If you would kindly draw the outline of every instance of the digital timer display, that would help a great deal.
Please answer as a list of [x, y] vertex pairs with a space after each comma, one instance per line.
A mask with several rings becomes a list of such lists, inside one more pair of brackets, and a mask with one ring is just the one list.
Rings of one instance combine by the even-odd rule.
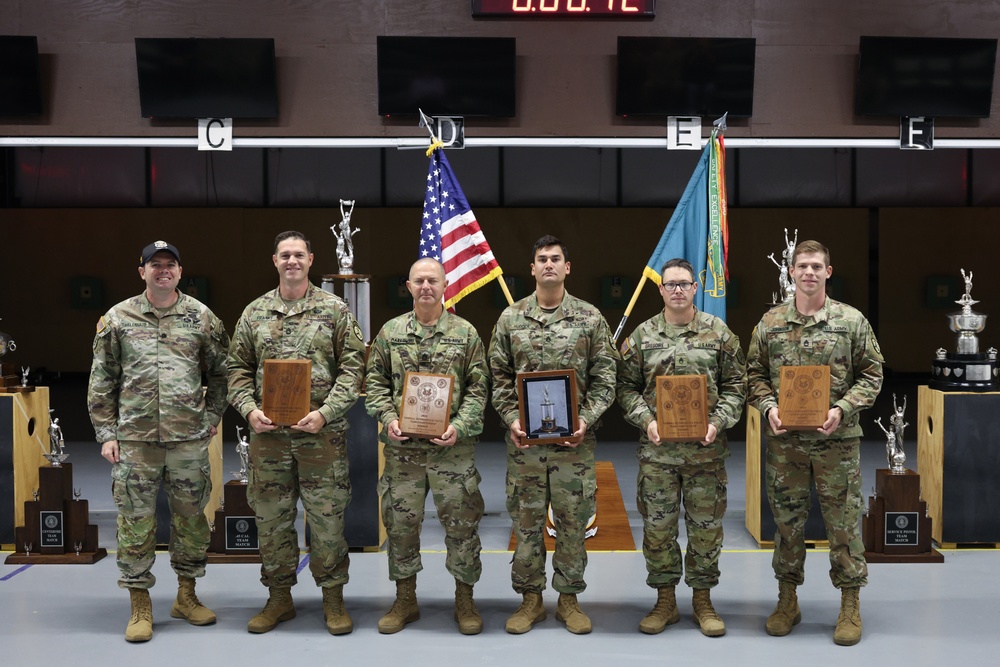
[[653, 18], [655, 14], [655, 0], [472, 0], [472, 17], [501, 17], [524, 18], [560, 17], [595, 18]]

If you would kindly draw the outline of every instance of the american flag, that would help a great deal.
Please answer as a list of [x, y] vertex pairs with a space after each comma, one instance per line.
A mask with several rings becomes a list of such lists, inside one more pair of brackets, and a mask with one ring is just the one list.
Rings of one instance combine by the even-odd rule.
[[502, 271], [488, 244], [442, 149], [433, 150], [430, 160], [420, 234], [419, 256], [437, 259], [443, 264], [448, 282], [444, 295], [445, 307], [450, 309], [462, 298], [501, 275]]

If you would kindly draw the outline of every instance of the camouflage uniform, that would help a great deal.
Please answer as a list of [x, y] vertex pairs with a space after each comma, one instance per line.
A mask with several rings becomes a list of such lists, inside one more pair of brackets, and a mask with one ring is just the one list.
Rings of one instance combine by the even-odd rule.
[[843, 421], [829, 437], [815, 430], [791, 431], [777, 437], [768, 429], [766, 461], [766, 490], [777, 527], [773, 565], [777, 580], [799, 585], [804, 581], [805, 540], [804, 529], [810, 506], [810, 484], [815, 484], [830, 545], [831, 578], [836, 588], [856, 588], [867, 584], [867, 567], [863, 555], [864, 549], [858, 526], [862, 511], [859, 412], [873, 404], [883, 383], [882, 355], [869, 323], [858, 310], [827, 297], [824, 307], [811, 317], [800, 314], [793, 303], [779, 305], [766, 313], [752, 334], [748, 357], [749, 401], [763, 415], [776, 406], [780, 368], [785, 365], [829, 365], [831, 374], [831, 406], [843, 409]]
[[[725, 460], [729, 455], [726, 430], [735, 424], [741, 416], [746, 393], [746, 366], [738, 339], [720, 318], [696, 310], [694, 319], [686, 325], [667, 324], [662, 312], [641, 324], [622, 346], [623, 362], [619, 373], [617, 395], [627, 421], [640, 429], [639, 466], [636, 503], [644, 521], [643, 550], [648, 571], [647, 584], [651, 587], [676, 586], [686, 568], [685, 581], [690, 588], [707, 589], [716, 586], [719, 578], [718, 562], [723, 540], [723, 519], [727, 506], [727, 480]], [[698, 442], [662, 442], [657, 446], [648, 439], [646, 428], [656, 417], [656, 377], [663, 375], [707, 375], [709, 422], [718, 428], [714, 443], [706, 446]], [[688, 544], [683, 565], [678, 542], [678, 526], [683, 497]]]
[[228, 359], [229, 401], [245, 417], [261, 405], [264, 359], [310, 359], [312, 363], [311, 409], [321, 412], [326, 422], [317, 435], [281, 427], [266, 433], [250, 434], [248, 499], [256, 514], [262, 560], [261, 582], [269, 588], [288, 588], [295, 584], [299, 550], [295, 521], [300, 494], [311, 531], [310, 569], [319, 587], [330, 587], [348, 582], [348, 548], [344, 535], [344, 512], [351, 499], [345, 435], [348, 425], [346, 413], [359, 397], [365, 350], [360, 328], [342, 299], [310, 285], [304, 298], [287, 304], [276, 289], [253, 301], [244, 311], [236, 327]]
[[[161, 312], [152, 306], [144, 293], [117, 304], [99, 320], [93, 346], [94, 356], [88, 391], [88, 406], [98, 442], [119, 441], [120, 461], [112, 467], [113, 497], [119, 510], [117, 563], [121, 572], [120, 588], [149, 589], [156, 582], [151, 570], [155, 557], [156, 497], [162, 479], [171, 511], [170, 557], [173, 570], [183, 578], [203, 577], [211, 532], [204, 512], [211, 490], [208, 448], [211, 427], [219, 423], [226, 404], [225, 358], [229, 340], [221, 321], [198, 300], [178, 292], [177, 302]], [[207, 374], [207, 393], [202, 389], [202, 364]]]
[[587, 561], [585, 534], [587, 523], [596, 510], [596, 480], [594, 466], [595, 435], [600, 417], [614, 400], [618, 352], [612, 343], [607, 323], [596, 307], [566, 293], [560, 306], [551, 314], [540, 308], [534, 294], [504, 309], [494, 329], [488, 356], [493, 382], [492, 402], [506, 427], [519, 418], [516, 373], [533, 371], [575, 369], [580, 416], [589, 428], [579, 446], [539, 445], [517, 450], [507, 432], [507, 504], [517, 540], [512, 569], [513, 589], [520, 594], [544, 591], [546, 554], [543, 536], [548, 505], [551, 501], [557, 533], [553, 565], [553, 588], [562, 593], [577, 594], [585, 589], [584, 573]]
[[[423, 327], [412, 312], [393, 319], [385, 324], [373, 342], [367, 366], [367, 411], [383, 425], [381, 438], [385, 445], [385, 468], [379, 483], [383, 519], [388, 535], [389, 580], [397, 581], [411, 577], [421, 571], [420, 536], [426, 496], [431, 491], [446, 537], [446, 569], [459, 581], [473, 586], [481, 576], [479, 524], [485, 508], [479, 485], [481, 478], [475, 466], [475, 442], [482, 429], [483, 415], [488, 393], [488, 373], [483, 344], [474, 327], [464, 319], [444, 311], [434, 327]], [[452, 447], [440, 446], [420, 437], [401, 442], [387, 439], [387, 425], [398, 418], [406, 371], [450, 375], [455, 378], [450, 411], [450, 423], [456, 428], [457, 440]]]

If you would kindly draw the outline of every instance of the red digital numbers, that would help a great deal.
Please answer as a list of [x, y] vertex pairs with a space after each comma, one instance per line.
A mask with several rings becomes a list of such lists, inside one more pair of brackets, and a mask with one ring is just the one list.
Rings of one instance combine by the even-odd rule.
[[561, 15], [572, 16], [614, 16], [644, 18], [652, 18], [655, 14], [655, 0], [472, 0], [473, 16], [557, 16]]

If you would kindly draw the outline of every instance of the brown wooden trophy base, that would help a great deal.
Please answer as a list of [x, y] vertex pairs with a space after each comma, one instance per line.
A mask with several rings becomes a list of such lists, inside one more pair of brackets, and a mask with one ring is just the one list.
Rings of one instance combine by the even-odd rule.
[[865, 548], [864, 558], [870, 563], [944, 563], [944, 556], [931, 546], [931, 519], [927, 514], [927, 503], [920, 499], [920, 475], [910, 470], [896, 474], [887, 469], [877, 469], [876, 474], [876, 495], [869, 498], [868, 510], [862, 520], [862, 536]]
[[210, 545], [207, 555], [209, 563], [261, 563], [257, 537], [255, 512], [249, 506], [247, 498], [247, 484], [233, 479], [223, 486], [223, 507], [216, 510]]
[[75, 499], [72, 478], [72, 464], [64, 463], [58, 467], [43, 466], [39, 468], [39, 482], [38, 499], [24, 502], [25, 525], [15, 527], [15, 552], [5, 559], [5, 564], [93, 564], [108, 555], [106, 549], [98, 547], [98, 526], [88, 524], [89, 514], [88, 500]]

